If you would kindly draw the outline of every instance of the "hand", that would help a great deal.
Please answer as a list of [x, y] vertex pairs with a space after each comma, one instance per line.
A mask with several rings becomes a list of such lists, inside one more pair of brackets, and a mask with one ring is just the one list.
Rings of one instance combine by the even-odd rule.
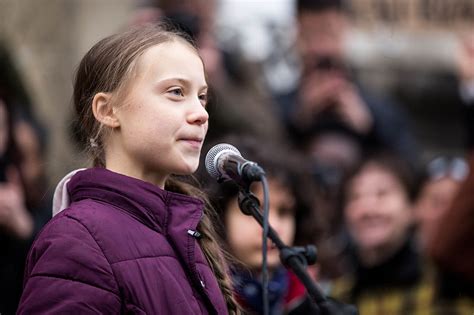
[[474, 82], [474, 34], [470, 33], [462, 36], [459, 44], [459, 48], [457, 52], [456, 61], [457, 71], [459, 79], [461, 82], [466, 84]]
[[336, 101], [341, 88], [346, 84], [346, 79], [337, 73], [317, 71], [316, 70], [304, 77], [299, 93], [299, 107], [295, 113], [294, 117], [299, 126], [306, 127], [310, 125], [314, 118], [316, 116], [333, 105]]
[[19, 173], [14, 167], [9, 167], [7, 170], [7, 182], [0, 184], [0, 229], [5, 231], [9, 234], [21, 239], [27, 239], [33, 234], [33, 220], [25, 205], [25, 198], [21, 187]]
[[361, 134], [367, 134], [373, 126], [373, 117], [366, 103], [362, 99], [353, 85], [348, 82], [345, 87], [340, 90], [336, 97], [336, 102], [335, 109], [341, 119], [349, 125], [353, 129]]

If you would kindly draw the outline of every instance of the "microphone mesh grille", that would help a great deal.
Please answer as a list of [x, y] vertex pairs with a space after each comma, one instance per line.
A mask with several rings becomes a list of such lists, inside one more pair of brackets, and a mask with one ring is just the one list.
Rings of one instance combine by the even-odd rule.
[[229, 144], [222, 143], [214, 146], [209, 150], [206, 156], [205, 160], [205, 164], [207, 171], [211, 177], [218, 179], [221, 175], [218, 164], [219, 160], [219, 156], [225, 153], [228, 154], [232, 154], [241, 156], [240, 152], [234, 146]]

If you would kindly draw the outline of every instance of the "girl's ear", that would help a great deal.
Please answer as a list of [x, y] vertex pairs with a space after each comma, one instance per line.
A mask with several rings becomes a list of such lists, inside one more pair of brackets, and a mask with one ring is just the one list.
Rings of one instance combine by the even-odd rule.
[[94, 97], [92, 103], [92, 107], [93, 113], [96, 119], [102, 124], [111, 128], [116, 128], [120, 126], [120, 123], [116, 115], [113, 107], [110, 101], [112, 96], [110, 93], [98, 92]]

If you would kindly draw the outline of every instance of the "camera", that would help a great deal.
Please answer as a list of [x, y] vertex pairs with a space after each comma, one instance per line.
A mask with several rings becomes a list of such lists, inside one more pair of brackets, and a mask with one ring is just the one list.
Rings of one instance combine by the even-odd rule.
[[343, 62], [340, 60], [336, 58], [329, 56], [320, 56], [318, 57], [317, 57], [314, 63], [314, 68], [315, 70], [324, 71], [335, 71], [346, 72], [346, 68]]

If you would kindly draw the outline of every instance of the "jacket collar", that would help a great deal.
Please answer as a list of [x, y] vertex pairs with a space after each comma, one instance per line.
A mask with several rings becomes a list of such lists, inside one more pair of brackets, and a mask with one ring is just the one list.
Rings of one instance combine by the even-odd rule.
[[71, 203], [86, 199], [91, 199], [107, 203], [112, 205], [118, 209], [125, 212], [149, 227], [156, 230], [166, 235], [171, 213], [179, 213], [181, 218], [202, 217], [203, 202], [196, 198], [185, 195], [167, 191], [147, 182], [111, 171], [104, 168], [92, 168], [77, 172], [71, 179], [67, 185], [68, 190]]
[[392, 256], [385, 261], [375, 266], [367, 268], [362, 265], [355, 252], [352, 253], [353, 265], [356, 267], [355, 272], [355, 284], [354, 291], [356, 294], [360, 291], [369, 288], [380, 288], [381, 286], [404, 287], [410, 286], [416, 284], [421, 278], [422, 274], [420, 257], [413, 238], [410, 236], [399, 250]]

